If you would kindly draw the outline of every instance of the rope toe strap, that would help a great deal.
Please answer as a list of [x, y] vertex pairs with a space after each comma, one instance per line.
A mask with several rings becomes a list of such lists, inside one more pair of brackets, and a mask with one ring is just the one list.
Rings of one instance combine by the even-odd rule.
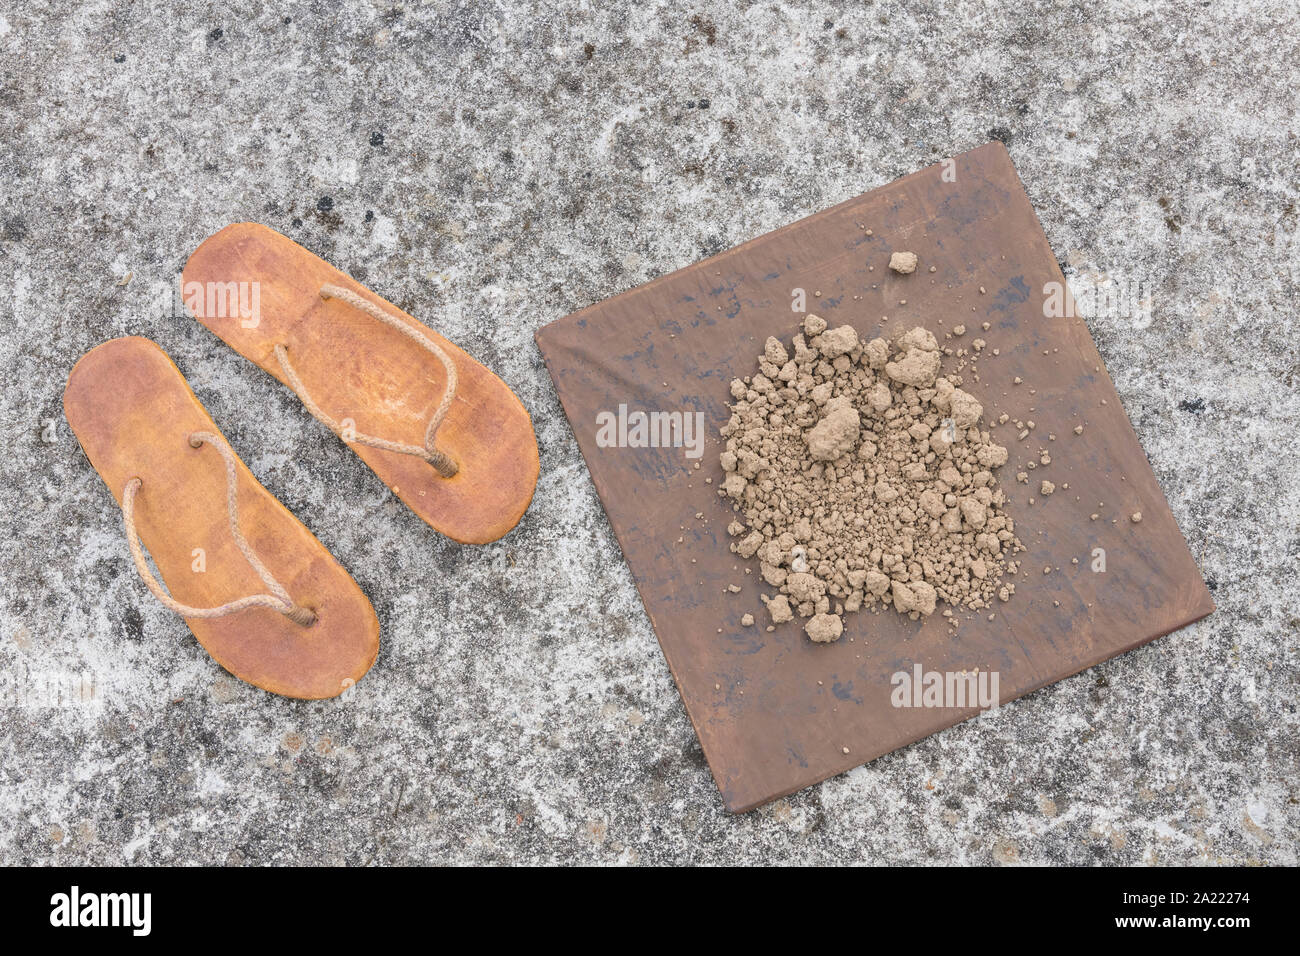
[[196, 608], [180, 603], [170, 596], [149, 570], [135, 525], [135, 498], [143, 482], [138, 476], [128, 481], [122, 499], [124, 523], [129, 546], [137, 571], [155, 597], [166, 607], [185, 618], [217, 618], [255, 607], [267, 607], [282, 613], [295, 623], [305, 627], [315, 623], [316, 614], [308, 608], [295, 604], [284, 589], [255, 554], [239, 528], [237, 500], [237, 477], [234, 454], [222, 439], [210, 432], [194, 432], [189, 437], [190, 446], [197, 449], [206, 443], [217, 449], [225, 461], [227, 477], [227, 505], [230, 528], [237, 546], [271, 593], [248, 596], [213, 608]]
[[335, 298], [350, 305], [405, 335], [438, 358], [446, 371], [446, 386], [440, 404], [431, 416], [425, 434], [423, 447], [387, 440], [348, 429], [346, 435], [340, 423], [320, 408], [310, 395], [290, 363], [286, 347], [278, 343], [274, 348], [275, 354], [288, 382], [310, 413], [346, 442], [362, 444], [398, 453], [416, 456], [428, 461], [442, 476], [450, 478], [458, 472], [458, 464], [449, 456], [435, 446], [435, 435], [453, 402], [458, 379], [455, 365], [445, 351], [420, 331], [351, 291], [337, 286], [326, 284], [319, 289], [322, 299]]

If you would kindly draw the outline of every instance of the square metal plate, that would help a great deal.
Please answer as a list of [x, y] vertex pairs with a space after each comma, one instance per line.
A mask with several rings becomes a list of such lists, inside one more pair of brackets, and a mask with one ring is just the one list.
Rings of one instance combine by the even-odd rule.
[[[875, 758], [976, 714], [976, 708], [895, 707], [893, 675], [900, 672], [996, 671], [1003, 704], [1210, 614], [1214, 606], [1081, 317], [1046, 317], [1043, 301], [1064, 278], [1003, 145], [992, 142], [552, 323], [535, 337], [728, 809], [745, 811]], [[916, 622], [890, 611], [846, 615], [844, 636], [832, 645], [813, 645], [797, 620], [768, 632], [756, 560], [745, 562], [729, 550], [730, 505], [716, 494], [721, 480], [719, 427], [728, 419], [729, 380], [751, 374], [769, 334], [789, 342], [802, 318], [791, 309], [796, 288], [831, 326], [851, 324], [866, 338], [904, 326], [925, 325], [947, 346], [987, 339], [978, 380], [963, 385], [984, 403], [986, 423], [1002, 413], [1037, 425], [1024, 441], [1010, 423], [993, 430], [1012, 455], [999, 474], [1019, 538], [1028, 547], [1013, 599], [994, 608], [995, 618], [962, 610], [955, 635], [940, 614]], [[702, 413], [708, 439], [703, 456], [693, 461], [684, 447], [619, 447], [599, 430], [624, 411]], [[886, 267], [892, 251], [915, 251], [922, 264], [913, 275], [897, 276]], [[1017, 484], [1014, 476], [1048, 448], [1053, 464], [1031, 471], [1032, 485]], [[1056, 495], [1027, 504], [1042, 477], [1057, 484]], [[970, 328], [962, 340], [942, 341], [957, 323]], [[1105, 550], [1105, 572], [1094, 570], [1096, 548]], [[740, 625], [747, 610], [759, 624]]]

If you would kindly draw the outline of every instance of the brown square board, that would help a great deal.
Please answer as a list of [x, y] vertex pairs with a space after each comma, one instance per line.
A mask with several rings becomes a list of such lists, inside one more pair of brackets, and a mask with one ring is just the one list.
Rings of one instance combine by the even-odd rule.
[[[728, 810], [748, 810], [880, 756], [978, 713], [974, 708], [898, 708], [890, 701], [896, 671], [997, 671], [1002, 704], [1197, 620], [1213, 611], [1212, 601], [1082, 319], [1044, 317], [1044, 285], [1065, 280], [1003, 146], [990, 143], [549, 324], [536, 338]], [[793, 289], [806, 289], [809, 310], [869, 337], [901, 327], [922, 324], [940, 337], [961, 323], [989, 342], [976, 380], [964, 385], [984, 403], [986, 422], [1002, 412], [1037, 425], [1023, 442], [1011, 423], [992, 430], [1012, 454], [999, 476], [1026, 552], [1012, 601], [998, 604], [995, 619], [962, 610], [955, 635], [940, 615], [916, 622], [890, 611], [846, 614], [844, 636], [832, 645], [814, 645], [796, 621], [767, 632], [756, 560], [745, 562], [729, 551], [730, 505], [720, 497], [719, 428], [728, 418], [729, 381], [756, 372], [756, 358], [769, 334], [789, 342], [803, 316], [792, 312]], [[629, 411], [702, 412], [708, 441], [698, 469], [682, 447], [613, 447], [598, 438], [598, 416], [622, 405]], [[912, 276], [895, 275], [886, 267], [892, 251], [915, 251], [922, 264]], [[1033, 485], [1017, 484], [1015, 474], [1048, 448], [1053, 464], [1031, 472]], [[1051, 499], [1027, 504], [1042, 477], [1059, 489]], [[1105, 572], [1093, 571], [1096, 548], [1105, 549]], [[749, 610], [759, 625], [740, 625]]]

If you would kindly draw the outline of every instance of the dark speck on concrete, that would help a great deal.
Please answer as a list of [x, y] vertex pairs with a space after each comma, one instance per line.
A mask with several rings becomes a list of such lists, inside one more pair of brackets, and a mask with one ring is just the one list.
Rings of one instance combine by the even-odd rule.
[[133, 606], [127, 606], [123, 612], [123, 625], [127, 639], [133, 641], [141, 641], [144, 635], [144, 620], [139, 610]]
[[716, 44], [717, 38], [717, 27], [714, 21], [708, 17], [698, 14], [690, 16], [690, 22], [699, 33], [703, 35], [708, 45], [712, 45]]

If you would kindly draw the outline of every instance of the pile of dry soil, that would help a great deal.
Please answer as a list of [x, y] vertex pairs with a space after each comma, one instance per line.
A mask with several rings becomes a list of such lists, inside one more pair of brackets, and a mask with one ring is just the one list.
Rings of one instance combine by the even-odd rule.
[[731, 419], [722, 427], [724, 483], [720, 494], [729, 497], [739, 518], [729, 525], [733, 551], [745, 558], [758, 557], [762, 578], [778, 593], [762, 596], [774, 625], [801, 616], [812, 641], [835, 641], [843, 631], [842, 614], [881, 602], [915, 619], [934, 612], [938, 601], [974, 609], [988, 608], [996, 595], [1007, 601], [1011, 589], [1000, 585], [1002, 575], [1018, 570], [1010, 555], [1022, 550], [995, 474], [1009, 456], [981, 427], [982, 404], [962, 389], [959, 375], [941, 375], [943, 355], [934, 335], [920, 326], [901, 333], [892, 343], [880, 337], [863, 343], [851, 325], [828, 330], [823, 319], [809, 314], [790, 351], [775, 337], [768, 338], [755, 375], [731, 382]]

